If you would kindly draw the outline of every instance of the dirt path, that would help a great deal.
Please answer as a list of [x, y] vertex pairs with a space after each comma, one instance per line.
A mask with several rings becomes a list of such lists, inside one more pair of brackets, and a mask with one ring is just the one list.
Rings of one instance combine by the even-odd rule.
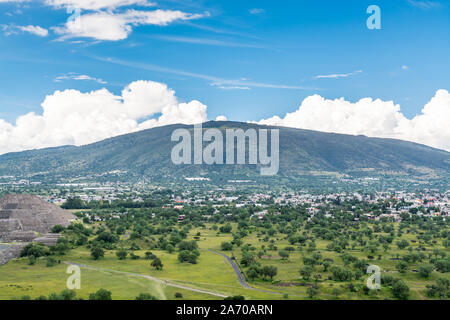
[[78, 266], [81, 268], [99, 271], [121, 274], [131, 276], [143, 278], [162, 284], [169, 286], [204, 294], [212, 295], [217, 297], [224, 298], [228, 296], [219, 293], [200, 289], [190, 287], [178, 284], [172, 282], [147, 275], [127, 272], [114, 270], [110, 269], [91, 266], [86, 265], [67, 261], [63, 261], [66, 264]]

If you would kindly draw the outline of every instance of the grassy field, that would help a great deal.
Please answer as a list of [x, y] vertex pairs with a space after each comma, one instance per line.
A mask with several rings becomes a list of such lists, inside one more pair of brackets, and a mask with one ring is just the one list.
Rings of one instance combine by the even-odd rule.
[[[271, 292], [265, 292], [244, 288], [240, 283], [230, 264], [221, 256], [208, 250], [221, 251], [221, 242], [232, 241], [232, 234], [219, 233], [208, 226], [190, 230], [189, 240], [200, 231], [198, 243], [201, 254], [197, 264], [181, 263], [177, 260], [177, 252], [171, 253], [159, 250], [150, 250], [162, 260], [164, 267], [159, 271], [152, 268], [149, 260], [143, 259], [147, 250], [132, 251], [142, 259], [117, 260], [116, 251], [106, 251], [104, 259], [93, 260], [87, 247], [80, 247], [69, 251], [66, 255], [57, 257], [63, 262], [52, 267], [46, 267], [45, 258], [38, 259], [35, 265], [28, 265], [28, 259], [23, 258], [14, 260], [0, 267], [0, 299], [8, 299], [19, 298], [25, 295], [35, 298], [65, 289], [67, 277], [66, 270], [67, 266], [64, 262], [73, 262], [101, 268], [150, 276], [184, 286], [215, 292], [226, 296], [243, 295], [247, 299], [307, 299], [308, 284], [300, 277], [299, 270], [303, 265], [302, 255], [309, 256], [305, 249], [301, 253], [297, 246], [286, 261], [278, 256], [278, 250], [270, 251], [258, 261], [263, 265], [269, 265], [278, 267], [278, 273], [273, 281], [258, 280], [250, 283], [252, 287]], [[81, 289], [77, 291], [77, 296], [85, 299], [100, 288], [104, 288], [112, 292], [113, 299], [133, 299], [141, 293], [150, 293], [160, 299], [174, 299], [175, 292], [180, 292], [184, 299], [220, 299], [220, 297], [173, 287], [140, 277], [110, 272], [82, 268]], [[426, 285], [431, 283], [439, 277], [450, 279], [448, 274], [433, 272], [429, 279], [423, 279], [414, 271], [420, 264], [413, 264], [407, 272], [399, 273], [395, 267], [397, 262], [392, 258], [397, 254], [407, 254], [408, 250], [400, 250], [393, 245], [387, 253], [381, 248], [374, 256], [373, 264], [380, 266], [382, 270], [404, 280], [410, 288], [410, 299], [429, 299], [425, 294]], [[316, 266], [316, 271], [321, 273], [321, 278], [316, 280], [320, 287], [319, 299], [383, 299], [392, 298], [391, 290], [385, 287], [377, 291], [371, 291], [366, 295], [345, 290], [346, 283], [333, 281], [328, 279], [329, 272], [323, 272], [320, 266]], [[327, 245], [330, 241], [316, 240], [316, 252], [320, 251], [324, 258], [333, 258], [335, 265], [343, 265], [340, 254], [327, 250]], [[264, 243], [255, 229], [245, 239], [244, 243], [249, 243], [258, 248]], [[290, 246], [287, 240], [280, 236], [275, 235], [277, 250]], [[346, 251], [359, 258], [367, 258], [367, 253], [355, 248]], [[239, 247], [224, 253], [230, 256], [234, 253], [239, 263], [242, 253]], [[364, 276], [353, 284], [364, 284], [368, 276]], [[342, 293], [338, 295], [332, 294], [333, 288], [340, 288]], [[411, 235], [405, 234], [404, 239], [411, 238]]]

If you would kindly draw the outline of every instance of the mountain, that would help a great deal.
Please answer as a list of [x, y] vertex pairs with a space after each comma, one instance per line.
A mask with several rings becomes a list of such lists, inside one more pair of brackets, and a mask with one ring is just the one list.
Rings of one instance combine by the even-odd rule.
[[[174, 165], [171, 160], [172, 148], [178, 143], [170, 141], [173, 131], [177, 129], [187, 129], [193, 132], [193, 126], [177, 124], [155, 128], [115, 137], [84, 146], [67, 146], [0, 155], [0, 176], [15, 176], [35, 181], [58, 182], [81, 180], [112, 181], [116, 180], [132, 182], [142, 181], [161, 182], [185, 181], [184, 177], [207, 177], [214, 181], [223, 181], [231, 179], [265, 179], [260, 176], [260, 165]], [[223, 132], [226, 128], [241, 129], [279, 129], [280, 157], [278, 175], [266, 179], [274, 181], [294, 180], [298, 178], [326, 176], [335, 177], [366, 177], [381, 176], [406, 177], [424, 177], [428, 179], [437, 179], [442, 176], [448, 176], [450, 169], [450, 153], [415, 143], [396, 140], [320, 132], [282, 127], [273, 127], [237, 122], [208, 122], [203, 124], [203, 128], [217, 128]]]

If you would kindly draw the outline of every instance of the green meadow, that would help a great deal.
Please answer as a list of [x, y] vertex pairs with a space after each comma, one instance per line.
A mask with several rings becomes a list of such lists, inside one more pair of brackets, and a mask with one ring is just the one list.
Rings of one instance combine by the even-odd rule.
[[[233, 251], [221, 251], [221, 243], [233, 241], [232, 233], [221, 233], [213, 229], [211, 223], [190, 229], [187, 239], [191, 240], [195, 237], [198, 244], [200, 255], [196, 264], [178, 262], [178, 251], [170, 253], [164, 250], [156, 249], [151, 250], [163, 263], [162, 271], [151, 268], [151, 261], [144, 259], [146, 249], [134, 250], [133, 253], [141, 258], [135, 260], [128, 257], [124, 260], [119, 260], [115, 250], [106, 250], [103, 258], [94, 260], [89, 249], [85, 246], [76, 247], [63, 255], [55, 256], [60, 262], [51, 267], [47, 267], [45, 258], [38, 258], [34, 265], [29, 265], [27, 257], [16, 259], [0, 267], [0, 299], [19, 299], [24, 296], [34, 298], [60, 292], [66, 288], [68, 262], [86, 265], [95, 269], [81, 268], [81, 289], [76, 291], [79, 298], [88, 299], [89, 295], [102, 288], [112, 291], [112, 299], [134, 299], [141, 293], [149, 293], [159, 299], [175, 299], [175, 293], [181, 293], [184, 300], [224, 299], [214, 295], [193, 291], [199, 289], [225, 296], [241, 295], [250, 300], [267, 299], [309, 299], [307, 288], [313, 284], [319, 287], [319, 292], [315, 299], [392, 299], [391, 288], [384, 286], [379, 290], [372, 290], [364, 294], [360, 291], [356, 292], [347, 289], [348, 282], [340, 282], [329, 279], [330, 271], [324, 271], [321, 265], [315, 266], [314, 274], [319, 274], [316, 278], [305, 281], [300, 275], [299, 270], [304, 266], [303, 257], [312, 255], [305, 248], [300, 251], [299, 247], [290, 245], [285, 236], [277, 233], [272, 239], [276, 250], [266, 250], [265, 254], [256, 260], [263, 266], [276, 266], [278, 273], [272, 280], [257, 279], [247, 283], [255, 289], [243, 288], [229, 262], [223, 257], [209, 250], [219, 251], [230, 256], [234, 255], [238, 264], [243, 254], [241, 247], [234, 246]], [[425, 295], [426, 286], [439, 278], [450, 279], [449, 274], [433, 271], [429, 278], [425, 279], [415, 271], [421, 263], [412, 263], [406, 272], [401, 273], [396, 270], [395, 256], [409, 254], [407, 249], [401, 250], [392, 244], [390, 250], [385, 251], [381, 248], [374, 254], [371, 263], [380, 267], [382, 274], [390, 274], [403, 280], [410, 288], [409, 299], [431, 299]], [[327, 246], [331, 241], [317, 239], [314, 251], [320, 253], [323, 258], [332, 258], [335, 265], [344, 266], [340, 253], [328, 250]], [[257, 248], [264, 244], [259, 228], [251, 227], [248, 234], [243, 242]], [[361, 259], [366, 259], [368, 254], [359, 248], [348, 248], [346, 252]], [[282, 259], [278, 254], [279, 250], [289, 246], [294, 247], [287, 259]], [[147, 275], [188, 289], [179, 288], [143, 277]], [[356, 285], [364, 286], [368, 275], [364, 275], [358, 280], [350, 281]], [[121, 245], [127, 244], [131, 241], [122, 236]], [[405, 239], [413, 240], [413, 236], [409, 234], [402, 234]], [[145, 241], [136, 241], [141, 248], [145, 247]], [[439, 244], [435, 245], [442, 249], [448, 251]], [[412, 243], [413, 248], [419, 244]], [[232, 224], [234, 232], [236, 224]]]

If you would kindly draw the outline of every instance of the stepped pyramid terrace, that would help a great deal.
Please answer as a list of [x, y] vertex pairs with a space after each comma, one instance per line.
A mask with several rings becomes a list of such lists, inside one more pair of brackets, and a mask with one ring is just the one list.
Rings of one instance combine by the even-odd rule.
[[50, 233], [53, 226], [57, 225], [68, 226], [72, 220], [77, 218], [69, 212], [55, 205], [48, 203], [37, 196], [24, 194], [10, 194], [0, 198], [0, 242], [20, 244], [12, 246], [2, 245], [3, 250], [0, 249], [0, 264], [7, 261], [6, 256], [17, 255], [18, 248], [29, 242], [37, 242], [49, 245], [55, 245], [59, 235]]

